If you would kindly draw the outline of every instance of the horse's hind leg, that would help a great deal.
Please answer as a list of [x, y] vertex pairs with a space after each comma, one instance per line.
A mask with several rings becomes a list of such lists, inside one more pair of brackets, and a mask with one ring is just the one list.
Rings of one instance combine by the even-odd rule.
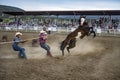
[[68, 44], [69, 46], [67, 48], [68, 53], [70, 53], [70, 50], [68, 49], [74, 48], [76, 44], [76, 38], [72, 38], [74, 39], [70, 40], [70, 43]]
[[67, 42], [64, 40], [61, 44], [60, 49], [62, 52], [63, 57], [64, 55], [64, 50], [67, 45]]
[[68, 53], [70, 53], [70, 49], [69, 51], [70, 47], [65, 48], [67, 49]]

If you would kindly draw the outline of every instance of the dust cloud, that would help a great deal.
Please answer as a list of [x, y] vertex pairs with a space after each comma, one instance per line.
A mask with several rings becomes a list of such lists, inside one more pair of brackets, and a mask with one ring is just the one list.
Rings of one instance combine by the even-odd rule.
[[[104, 46], [101, 44], [95, 41], [92, 40], [94, 39], [89, 38], [91, 39], [87, 38], [89, 39], [77, 39], [76, 47], [75, 47], [69, 50], [72, 52], [70, 54], [73, 55], [81, 54], [82, 55], [88, 54], [96, 52], [100, 52], [100, 51], [104, 50]], [[28, 45], [25, 45], [24, 47], [26, 50], [27, 55], [28, 59], [41, 59], [46, 58], [46, 51], [38, 45], [38, 47], [32, 47]], [[52, 55], [56, 57], [57, 56], [62, 56], [62, 52], [60, 50], [60, 44], [63, 39], [64, 38], [59, 37], [58, 38], [54, 40], [50, 39], [48, 43], [47, 44], [51, 47], [51, 51]], [[68, 53], [66, 49], [65, 50], [65, 56], [69, 55], [69, 53]]]

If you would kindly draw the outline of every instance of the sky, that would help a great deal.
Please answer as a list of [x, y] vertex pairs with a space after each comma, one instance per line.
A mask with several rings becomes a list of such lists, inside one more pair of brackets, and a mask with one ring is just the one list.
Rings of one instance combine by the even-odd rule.
[[120, 0], [0, 0], [0, 5], [4, 5], [17, 7], [27, 11], [45, 11], [56, 10], [54, 11], [61, 10], [120, 10]]

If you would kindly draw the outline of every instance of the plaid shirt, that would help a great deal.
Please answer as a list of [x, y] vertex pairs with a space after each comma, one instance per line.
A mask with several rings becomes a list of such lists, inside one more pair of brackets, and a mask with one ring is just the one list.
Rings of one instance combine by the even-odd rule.
[[39, 36], [39, 43], [41, 44], [45, 44], [46, 42], [46, 40], [47, 34], [41, 33]]
[[12, 40], [14, 41], [13, 44], [14, 45], [18, 45], [18, 43], [22, 40], [20, 38], [16, 37]]

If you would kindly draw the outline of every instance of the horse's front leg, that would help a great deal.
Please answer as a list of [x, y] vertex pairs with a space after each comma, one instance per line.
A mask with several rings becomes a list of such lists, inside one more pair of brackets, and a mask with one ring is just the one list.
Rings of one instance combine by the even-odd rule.
[[89, 36], [92, 32], [94, 34], [93, 37], [93, 38], [97, 36], [96, 35], [95, 31], [90, 31]]
[[64, 56], [64, 51], [65, 47], [69, 44], [69, 41], [65, 40], [64, 40], [61, 45], [60, 48], [62, 52], [62, 56]]

